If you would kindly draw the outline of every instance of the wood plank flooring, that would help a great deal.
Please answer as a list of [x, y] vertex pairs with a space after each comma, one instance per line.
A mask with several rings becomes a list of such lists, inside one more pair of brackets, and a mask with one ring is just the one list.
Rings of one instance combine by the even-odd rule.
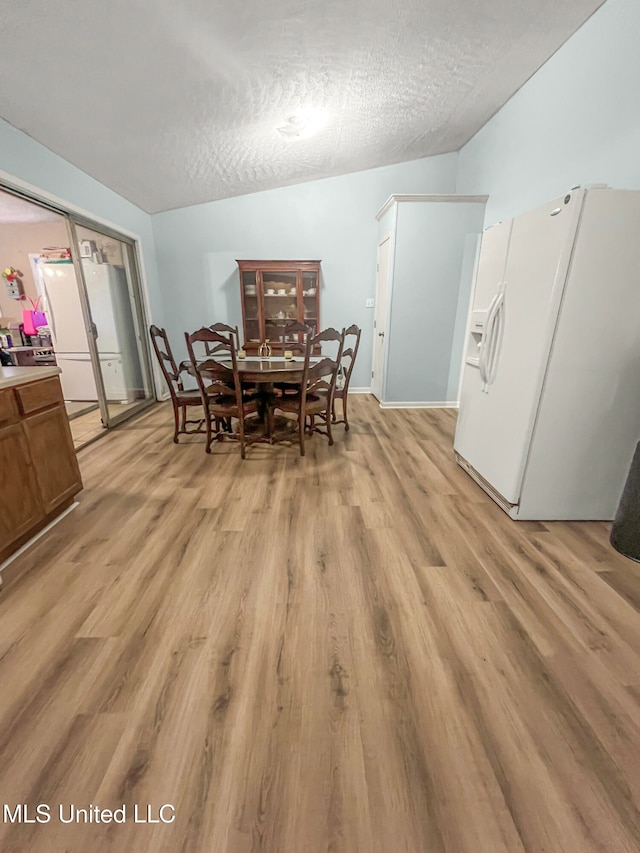
[[[610, 549], [606, 523], [513, 523], [452, 461], [455, 414], [452, 410], [382, 411], [370, 396], [352, 398], [352, 430], [337, 428], [334, 448], [316, 435], [301, 459], [296, 447], [253, 445], [242, 463], [235, 443], [215, 444], [208, 458], [198, 435], [171, 443], [171, 414], [165, 404], [79, 453], [85, 485], [80, 507], [6, 570], [0, 600], [0, 804], [52, 807], [50, 823], [0, 823], [0, 850], [30, 853], [258, 853], [519, 853], [634, 853], [640, 845], [640, 567]], [[60, 823], [58, 807], [117, 809], [126, 805], [126, 823]], [[168, 803], [176, 809], [173, 823], [134, 823], [134, 803], [142, 817]]]

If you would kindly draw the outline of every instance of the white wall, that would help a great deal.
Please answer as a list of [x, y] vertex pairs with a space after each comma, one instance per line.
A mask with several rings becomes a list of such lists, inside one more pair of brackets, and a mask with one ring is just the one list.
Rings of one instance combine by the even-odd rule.
[[[33, 300], [38, 299], [38, 292], [29, 261], [29, 254], [33, 253], [38, 254], [45, 247], [55, 246], [66, 247], [70, 243], [64, 218], [59, 220], [47, 222], [0, 224], [0, 269], [12, 266], [23, 273], [22, 282], [25, 296]], [[2, 314], [0, 325], [21, 321], [23, 309], [30, 309], [31, 305], [27, 302], [16, 300], [9, 297], [4, 279], [0, 279], [0, 310]]]
[[161, 286], [171, 343], [176, 353], [185, 353], [183, 333], [219, 321], [241, 326], [241, 309], [236, 259], [318, 259], [322, 260], [321, 325], [340, 328], [356, 322], [364, 331], [351, 385], [357, 387], [370, 387], [373, 310], [365, 308], [365, 299], [375, 295], [375, 271], [378, 224], [374, 216], [392, 193], [451, 193], [455, 188], [457, 153], [406, 163], [157, 214], [152, 217]]
[[573, 186], [600, 182], [621, 188], [640, 189], [640, 62], [639, 58], [640, 4], [637, 0], [609, 0], [582, 27], [524, 86], [460, 152], [457, 193], [489, 193], [485, 223], [490, 224], [554, 198]]
[[154, 241], [150, 215], [140, 209], [12, 126], [0, 119], [0, 178], [11, 182], [16, 178], [54, 197], [59, 201], [80, 209], [92, 218], [106, 222], [119, 229], [140, 236], [143, 256], [144, 272], [147, 285], [151, 312], [155, 322], [162, 324], [164, 316], [164, 307], [159, 293]]

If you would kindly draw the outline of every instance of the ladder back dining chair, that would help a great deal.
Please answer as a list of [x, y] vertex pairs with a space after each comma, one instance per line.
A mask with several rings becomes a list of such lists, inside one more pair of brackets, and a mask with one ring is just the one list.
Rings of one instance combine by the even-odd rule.
[[[342, 333], [330, 327], [317, 335], [308, 337], [306, 343], [305, 358], [302, 376], [296, 392], [291, 394], [287, 393], [275, 400], [275, 408], [297, 415], [300, 455], [305, 456], [305, 429], [311, 435], [318, 432], [327, 436], [329, 445], [333, 445], [333, 438], [331, 428], [331, 415], [336, 379], [342, 353], [343, 339]], [[312, 353], [318, 349], [332, 344], [336, 351], [335, 358], [321, 357], [319, 361], [311, 361]], [[319, 419], [322, 425], [317, 424], [316, 419]]]
[[[354, 324], [344, 330], [344, 344], [347, 345], [347, 339], [352, 337], [356, 339], [343, 349], [338, 379], [342, 376], [342, 384], [337, 380], [332, 407], [332, 422], [335, 424], [344, 423], [345, 431], [349, 431], [348, 412], [348, 393], [351, 376], [359, 348], [361, 333], [361, 329]], [[342, 399], [342, 418], [338, 419], [336, 415], [336, 410], [335, 403], [336, 399]]]
[[224, 335], [233, 335], [236, 352], [240, 349], [239, 330], [237, 325], [234, 327], [221, 322], [219, 322], [207, 327], [212, 331]]
[[[149, 330], [153, 348], [159, 363], [164, 379], [169, 391], [173, 409], [174, 419], [174, 430], [173, 443], [179, 443], [179, 434], [203, 434], [205, 421], [203, 409], [202, 416], [199, 420], [187, 420], [187, 408], [192, 407], [202, 407], [202, 401], [199, 389], [185, 390], [182, 379], [182, 375], [188, 372], [188, 362], [183, 362], [178, 366], [173, 355], [167, 334], [166, 329], [151, 325]], [[188, 429], [193, 426], [197, 428]]]
[[[235, 346], [232, 335], [226, 336], [204, 327], [191, 334], [185, 332], [185, 339], [193, 373], [196, 378], [205, 414], [206, 440], [205, 452], [210, 454], [213, 438], [221, 439], [227, 437], [239, 440], [241, 457], [245, 459], [245, 445], [247, 441], [245, 430], [245, 420], [249, 415], [257, 413], [257, 403], [256, 399], [243, 393], [240, 376], [238, 370]], [[238, 423], [237, 433], [231, 433], [224, 430], [224, 423], [230, 423], [232, 418], [237, 419]], [[204, 344], [204, 358], [198, 358], [193, 344]]]

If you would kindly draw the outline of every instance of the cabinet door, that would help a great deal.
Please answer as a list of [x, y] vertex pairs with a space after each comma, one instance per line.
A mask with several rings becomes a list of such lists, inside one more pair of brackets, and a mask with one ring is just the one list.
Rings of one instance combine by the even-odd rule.
[[258, 280], [258, 274], [256, 270], [241, 270], [240, 274], [241, 280], [241, 290], [243, 317], [244, 337], [245, 345], [259, 345], [264, 339], [260, 316], [260, 286]]
[[78, 492], [83, 487], [74, 449], [67, 416], [64, 406], [59, 406], [26, 418], [22, 423], [26, 435], [33, 466], [46, 514], [58, 505]]
[[300, 289], [302, 298], [301, 303], [301, 315], [299, 319], [304, 322], [313, 329], [314, 335], [321, 331], [320, 325], [319, 284], [319, 275], [317, 270], [303, 270], [301, 273], [301, 285]]
[[0, 470], [6, 488], [13, 487], [10, 492], [4, 493], [0, 515], [0, 555], [12, 543], [37, 523], [44, 513], [39, 496], [39, 487], [35, 477], [35, 472], [30, 463], [28, 446], [21, 424], [17, 423], [0, 429]]
[[20, 416], [13, 388], [0, 390], [0, 429], [19, 420]]

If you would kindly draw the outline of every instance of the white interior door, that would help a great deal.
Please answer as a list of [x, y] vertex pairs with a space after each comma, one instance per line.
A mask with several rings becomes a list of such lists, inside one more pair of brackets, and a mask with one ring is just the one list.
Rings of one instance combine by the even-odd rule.
[[378, 245], [377, 276], [376, 295], [374, 321], [374, 346], [372, 370], [372, 393], [378, 400], [382, 401], [384, 367], [386, 350], [385, 343], [385, 337], [387, 326], [387, 300], [390, 270], [391, 239], [389, 235]]

